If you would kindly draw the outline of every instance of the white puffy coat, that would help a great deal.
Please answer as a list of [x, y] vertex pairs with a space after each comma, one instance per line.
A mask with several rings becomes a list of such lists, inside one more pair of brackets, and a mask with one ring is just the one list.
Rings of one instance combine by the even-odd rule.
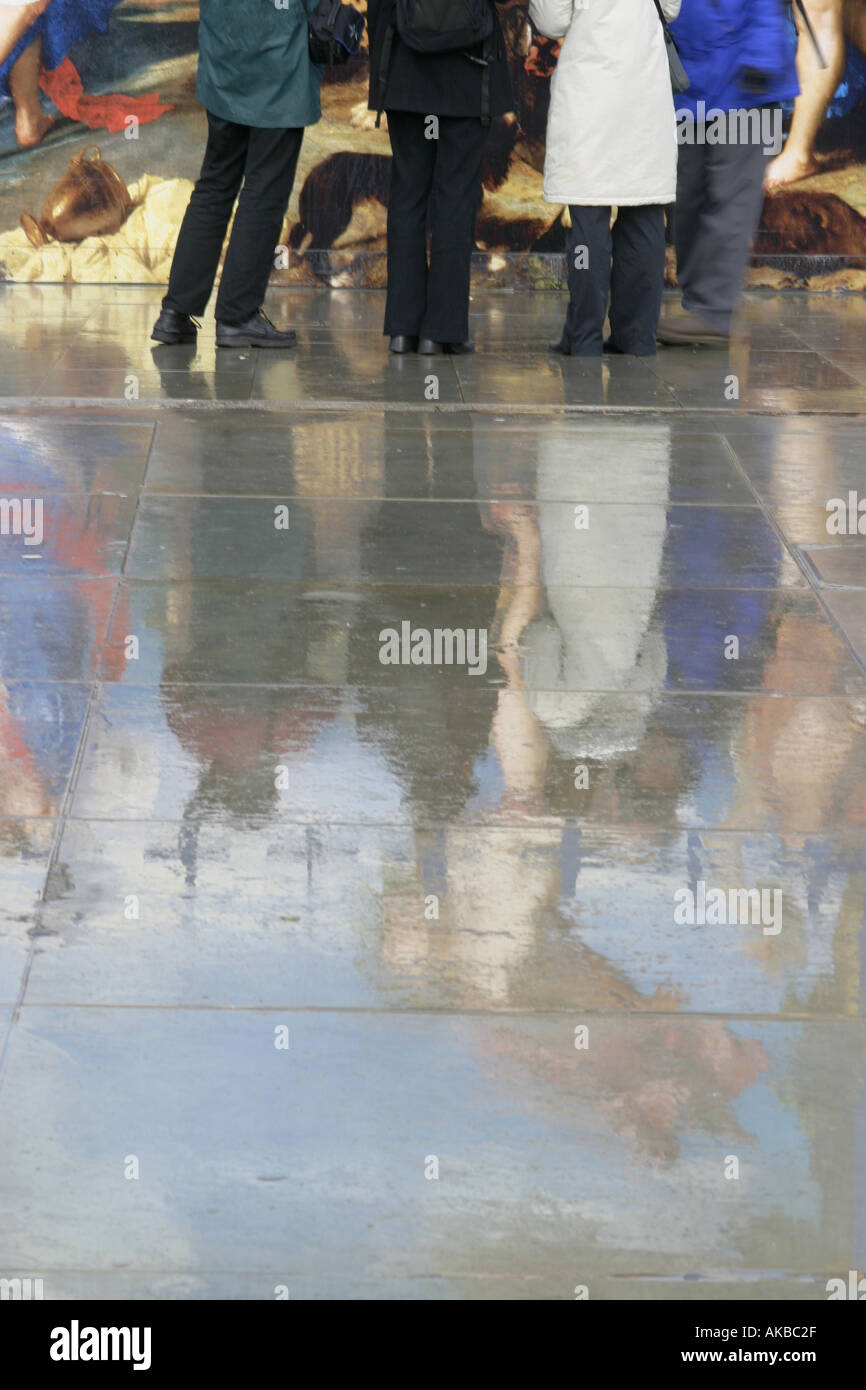
[[[548, 38], [565, 38], [552, 81], [547, 131], [543, 194], [545, 201], [557, 204], [617, 206], [672, 203], [676, 196], [677, 141], [675, 111], [664, 37], [654, 0], [530, 0], [529, 15], [537, 31]], [[682, 0], [660, 0], [668, 20], [676, 19]]]

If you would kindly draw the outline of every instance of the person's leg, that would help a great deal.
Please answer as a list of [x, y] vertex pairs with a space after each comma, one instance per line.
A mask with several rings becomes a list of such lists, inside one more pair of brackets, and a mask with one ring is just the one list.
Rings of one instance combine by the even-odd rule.
[[611, 208], [606, 206], [569, 206], [571, 224], [566, 234], [566, 250], [569, 296], [569, 304], [559, 350], [566, 354], [581, 356], [601, 356], [603, 351], [603, 334], [610, 288], [612, 241], [610, 222]]
[[232, 209], [243, 177], [249, 134], [247, 127], [228, 122], [208, 113], [208, 140], [201, 173], [192, 193], [179, 233], [163, 308], [187, 315], [202, 315], [212, 290]]
[[283, 226], [304, 134], [303, 127], [280, 129], [250, 129], [244, 181], [224, 263], [216, 305], [216, 321], [230, 325], [243, 324], [262, 307], [274, 261], [274, 254]]
[[612, 259], [610, 316], [612, 342], [621, 353], [638, 356], [654, 356], [656, 352], [656, 336], [663, 292], [665, 268], [665, 213], [661, 204], [620, 208], [612, 232]]
[[15, 106], [15, 131], [18, 144], [26, 148], [36, 146], [54, 123], [53, 118], [42, 110], [39, 92], [39, 78], [42, 60], [42, 39], [40, 35], [20, 56], [9, 71], [8, 80], [10, 92]]
[[789, 134], [783, 150], [766, 169], [766, 185], [768, 190], [803, 179], [818, 170], [814, 156], [815, 139], [833, 96], [843, 77], [845, 68], [845, 45], [843, 19], [843, 0], [804, 0], [817, 42], [827, 66], [823, 69], [798, 9], [794, 10], [798, 31], [797, 70], [801, 91], [795, 102]]
[[481, 199], [481, 166], [489, 130], [479, 118], [440, 117], [432, 195], [431, 248], [426, 309], [420, 335], [435, 342], [461, 344], [467, 342], [469, 334], [468, 315], [472, 257], [476, 220]]
[[681, 299], [683, 299], [701, 268], [700, 232], [708, 195], [706, 161], [707, 146], [695, 142], [679, 145], [677, 176], [677, 193], [674, 214], [674, 241], [676, 256], [678, 285]]
[[426, 238], [427, 216], [436, 158], [436, 141], [427, 137], [431, 129], [422, 114], [388, 110], [387, 117], [392, 156], [387, 218], [387, 290], [384, 331], [389, 336], [419, 337], [427, 303], [428, 275]]
[[683, 293], [683, 307], [719, 332], [727, 334], [730, 330], [732, 314], [740, 294], [753, 238], [759, 223], [763, 204], [763, 178], [766, 162], [764, 146], [758, 141], [745, 141], [739, 144], [723, 144], [706, 147], [707, 196], [689, 270], [688, 283]]

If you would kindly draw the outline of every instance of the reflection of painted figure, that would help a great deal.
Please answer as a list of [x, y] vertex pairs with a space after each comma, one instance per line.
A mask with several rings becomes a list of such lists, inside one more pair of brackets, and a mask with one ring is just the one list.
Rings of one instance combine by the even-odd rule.
[[798, 32], [797, 69], [801, 92], [795, 103], [791, 126], [785, 148], [768, 167], [765, 184], [769, 191], [810, 176], [820, 170], [814, 156], [816, 137], [835, 93], [845, 73], [846, 57], [846, 41], [866, 54], [866, 4], [861, 0], [806, 0], [806, 10], [826, 67], [822, 66], [799, 9], [794, 6]]
[[[107, 542], [117, 518], [118, 498], [113, 498], [102, 508], [92, 507], [80, 532], [72, 525], [48, 526], [41, 550], [58, 575], [75, 575], [75, 584], [57, 584], [40, 604], [39, 620], [34, 622], [30, 604], [23, 601], [6, 605], [0, 629], [0, 747], [0, 818], [49, 815], [59, 799], [79, 731], [79, 699], [74, 682], [56, 681], [51, 655], [65, 647], [83, 654], [77, 680], [92, 681], [100, 662], [100, 649], [111, 613], [113, 586], [105, 586]], [[55, 496], [61, 474], [43, 457], [26, 424], [6, 423], [5, 431], [14, 443], [18, 469], [37, 496]], [[101, 666], [109, 680], [117, 680], [124, 662], [112, 653]], [[70, 479], [70, 488], [83, 486], [77, 471]], [[124, 597], [120, 625], [128, 628]]]

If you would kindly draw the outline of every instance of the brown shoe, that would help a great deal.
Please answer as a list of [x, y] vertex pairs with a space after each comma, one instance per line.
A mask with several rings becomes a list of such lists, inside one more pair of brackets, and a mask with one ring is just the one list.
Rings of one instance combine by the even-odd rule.
[[730, 339], [729, 334], [712, 326], [695, 314], [688, 312], [683, 312], [678, 314], [665, 316], [660, 319], [657, 331], [658, 342], [668, 345], [697, 344], [711, 346], [728, 346]]

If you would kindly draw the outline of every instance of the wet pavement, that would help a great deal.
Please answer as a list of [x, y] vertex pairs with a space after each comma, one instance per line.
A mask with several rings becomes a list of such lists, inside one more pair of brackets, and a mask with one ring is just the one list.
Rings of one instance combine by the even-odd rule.
[[751, 296], [731, 351], [668, 349], [653, 360], [562, 361], [545, 353], [563, 310], [556, 295], [480, 294], [473, 303], [473, 359], [389, 359], [380, 331], [382, 295], [364, 291], [274, 293], [270, 312], [300, 332], [294, 353], [215, 352], [210, 317], [196, 349], [150, 349], [158, 289], [0, 285], [7, 350], [0, 368], [0, 1275], [43, 1278], [46, 1298], [274, 1298], [549, 1299], [826, 1298], [826, 1280], [866, 1269], [866, 462], [866, 300], [839, 296]]

